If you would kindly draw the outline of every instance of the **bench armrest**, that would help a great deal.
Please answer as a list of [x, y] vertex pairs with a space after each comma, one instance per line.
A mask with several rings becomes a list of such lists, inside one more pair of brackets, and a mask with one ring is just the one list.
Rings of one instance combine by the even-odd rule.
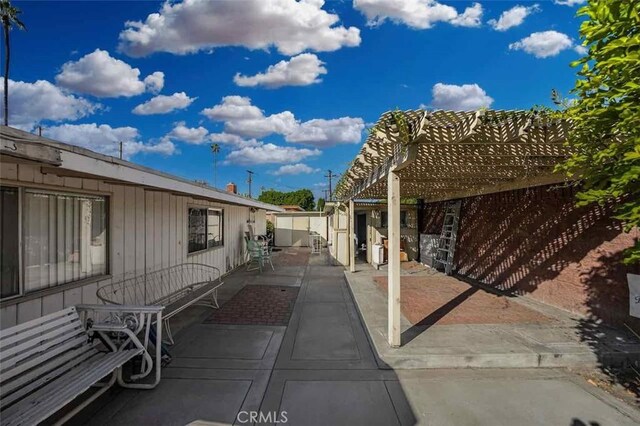
[[76, 306], [77, 310], [87, 311], [104, 312], [115, 312], [119, 313], [123, 312], [130, 313], [160, 313], [164, 308], [164, 306], [158, 306], [120, 305], [111, 305], [89, 304], [81, 304]]
[[96, 331], [112, 331], [121, 332], [128, 328], [129, 327], [125, 324], [120, 324], [100, 323], [95, 323], [91, 325], [91, 330]]

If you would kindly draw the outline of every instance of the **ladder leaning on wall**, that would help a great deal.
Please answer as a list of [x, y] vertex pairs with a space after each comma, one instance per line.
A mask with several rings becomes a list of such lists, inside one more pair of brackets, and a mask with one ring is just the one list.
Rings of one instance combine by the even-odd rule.
[[445, 211], [442, 230], [439, 240], [435, 262], [444, 266], [445, 272], [449, 276], [452, 271], [454, 254], [461, 206], [461, 200], [457, 200], [448, 202]]

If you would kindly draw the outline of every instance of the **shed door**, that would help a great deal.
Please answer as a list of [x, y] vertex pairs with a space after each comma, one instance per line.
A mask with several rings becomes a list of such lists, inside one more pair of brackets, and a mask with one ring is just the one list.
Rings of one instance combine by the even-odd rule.
[[309, 244], [309, 216], [293, 216], [293, 227], [292, 246], [298, 246], [307, 247]]
[[292, 245], [292, 240], [293, 222], [291, 216], [281, 216], [277, 215], [275, 221], [275, 246], [287, 247]]

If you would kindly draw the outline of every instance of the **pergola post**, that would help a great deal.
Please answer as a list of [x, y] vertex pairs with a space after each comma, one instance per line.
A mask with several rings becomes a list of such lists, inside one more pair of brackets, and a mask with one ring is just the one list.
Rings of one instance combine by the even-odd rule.
[[400, 301], [401, 299], [400, 288], [400, 181], [399, 175], [391, 170], [388, 175], [387, 191], [388, 195], [388, 276], [388, 337], [389, 345], [393, 347], [397, 347], [401, 346], [401, 326]]
[[356, 254], [355, 239], [355, 220], [354, 203], [353, 199], [349, 199], [349, 237], [350, 241], [349, 246], [349, 256], [350, 272], [356, 272], [355, 265]]

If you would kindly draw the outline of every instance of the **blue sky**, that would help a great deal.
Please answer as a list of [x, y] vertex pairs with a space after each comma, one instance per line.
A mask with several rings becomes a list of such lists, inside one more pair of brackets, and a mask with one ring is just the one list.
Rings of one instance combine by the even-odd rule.
[[233, 2], [189, 0], [167, 4], [151, 1], [104, 2], [84, 1], [60, 2], [15, 2], [29, 31], [13, 31], [10, 97], [10, 124], [30, 131], [42, 124], [43, 135], [115, 155], [118, 139], [125, 142], [125, 155], [132, 161], [187, 178], [213, 182], [213, 159], [209, 144], [220, 143], [217, 184], [221, 187], [230, 180], [237, 183], [241, 192], [247, 191], [246, 169], [254, 170], [254, 196], [261, 187], [288, 190], [308, 187], [321, 194], [327, 168], [340, 173], [358, 151], [366, 135], [365, 128], [387, 110], [417, 108], [474, 109], [484, 106], [499, 109], [528, 108], [535, 104], [550, 104], [550, 91], [554, 88], [567, 95], [575, 80], [575, 70], [568, 65], [581, 54], [578, 37], [579, 20], [574, 16], [581, 0], [537, 1], [502, 1], [368, 0], [344, 1], [240, 0]]

